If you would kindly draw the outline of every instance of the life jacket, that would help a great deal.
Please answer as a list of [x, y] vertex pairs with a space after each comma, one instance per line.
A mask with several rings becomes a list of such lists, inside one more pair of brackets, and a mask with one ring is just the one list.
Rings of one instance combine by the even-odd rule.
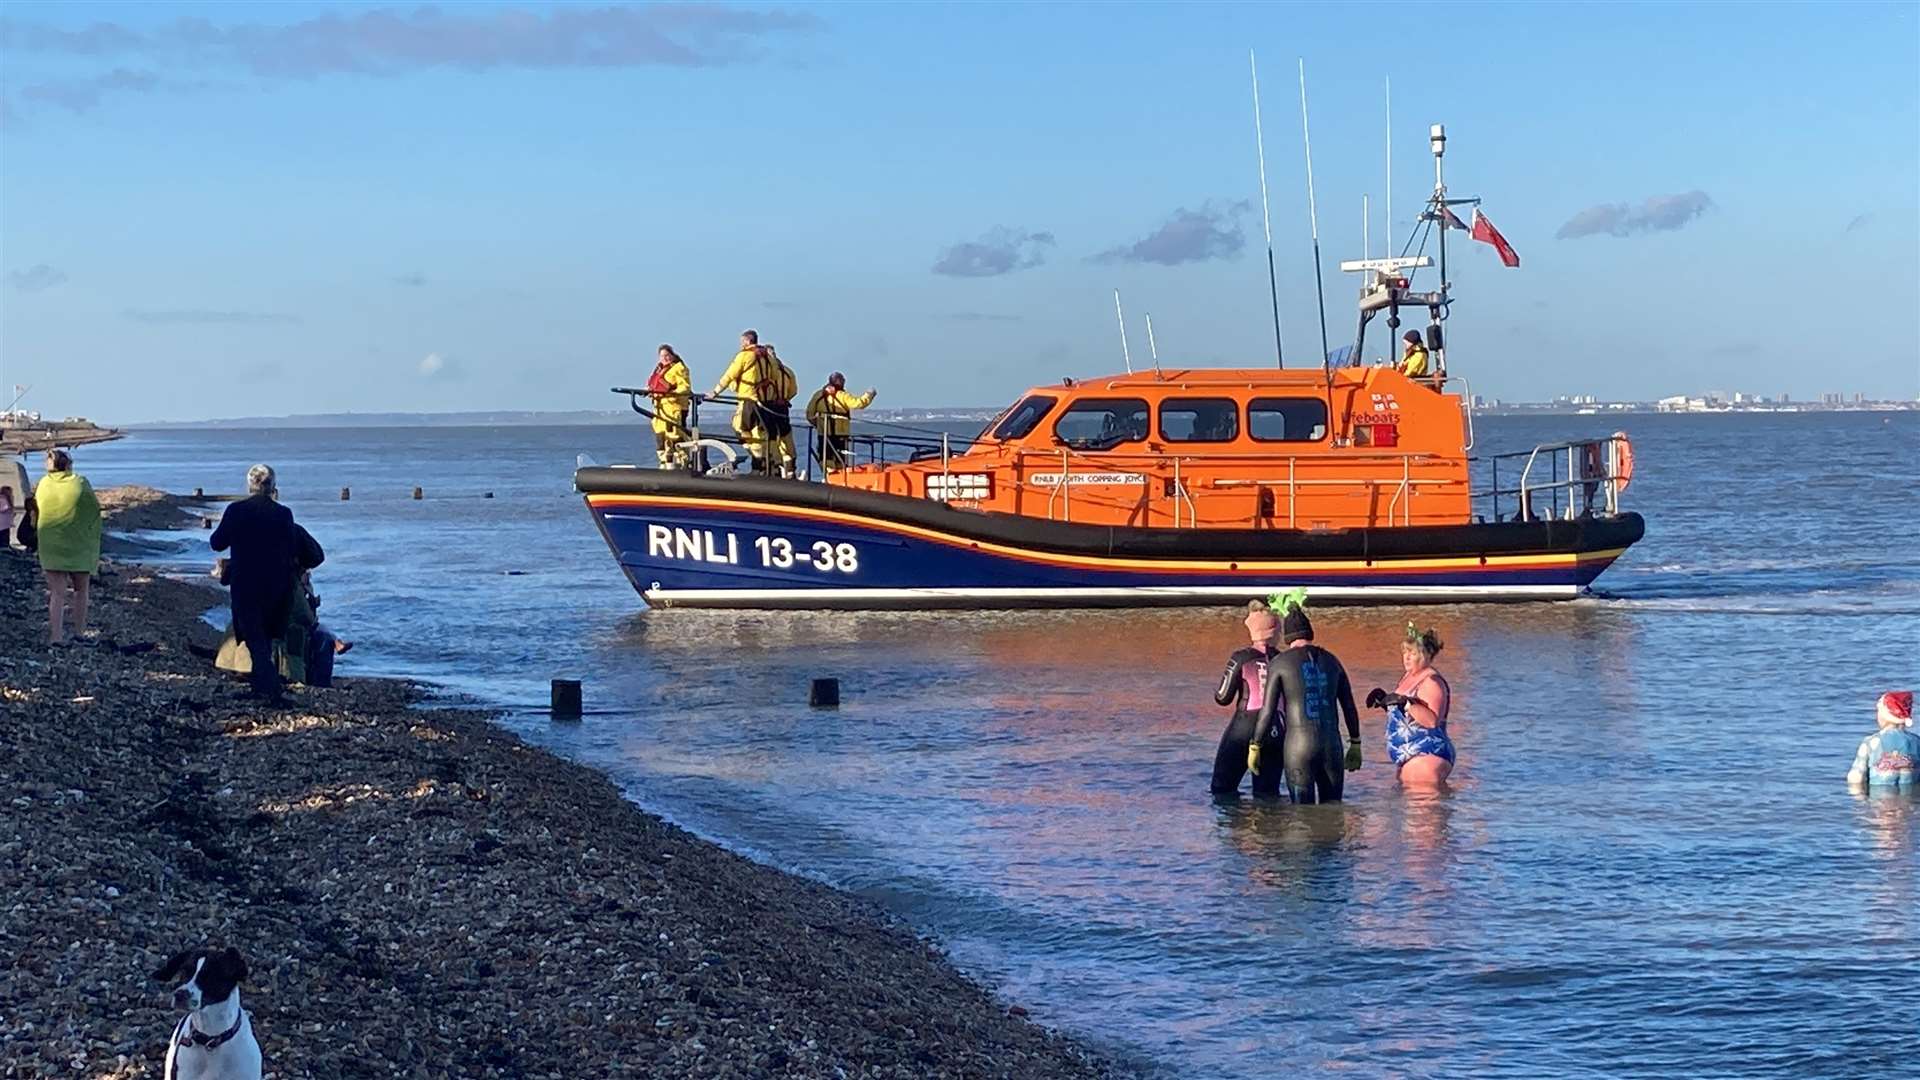
[[669, 360], [658, 364], [647, 381], [646, 388], [649, 394], [658, 398], [675, 393], [674, 387], [665, 379], [665, 374], [678, 360]]

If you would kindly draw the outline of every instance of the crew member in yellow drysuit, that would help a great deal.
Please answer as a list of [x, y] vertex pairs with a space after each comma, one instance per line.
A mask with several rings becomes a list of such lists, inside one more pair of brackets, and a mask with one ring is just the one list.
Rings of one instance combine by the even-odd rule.
[[1408, 330], [1404, 336], [1406, 346], [1400, 369], [1402, 373], [1410, 378], [1426, 378], [1429, 374], [1429, 355], [1417, 330]]
[[845, 390], [845, 376], [839, 372], [833, 372], [823, 387], [812, 396], [805, 410], [806, 421], [820, 434], [823, 469], [829, 474], [841, 470], [850, 465], [850, 415], [853, 410], [867, 408], [875, 398], [875, 390], [870, 388], [862, 395], [852, 395]]
[[659, 467], [663, 469], [683, 468], [686, 461], [680, 445], [688, 436], [687, 419], [692, 392], [689, 368], [670, 345], [663, 344], [659, 347], [657, 365], [646, 384], [654, 412], [652, 423]]
[[797, 460], [790, 409], [799, 387], [796, 374], [779, 359], [774, 346], [763, 346], [766, 378], [758, 403], [766, 444], [763, 456], [771, 458], [777, 454], [779, 475], [789, 478], [795, 477]]
[[757, 405], [759, 389], [766, 383], [764, 376], [767, 364], [760, 347], [757, 331], [750, 329], [741, 332], [739, 349], [713, 390], [714, 397], [730, 392], [740, 400], [731, 423], [753, 461], [754, 472], [764, 471], [766, 459], [765, 431]]

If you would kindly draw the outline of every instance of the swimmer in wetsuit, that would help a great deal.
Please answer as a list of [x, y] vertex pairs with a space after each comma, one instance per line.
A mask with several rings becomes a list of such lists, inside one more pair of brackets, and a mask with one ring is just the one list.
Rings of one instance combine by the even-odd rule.
[[[1278, 620], [1264, 601], [1250, 601], [1244, 623], [1252, 644], [1231, 654], [1215, 697], [1217, 704], [1235, 709], [1219, 741], [1210, 788], [1215, 796], [1236, 795], [1242, 779], [1251, 767], [1254, 774], [1252, 790], [1255, 797], [1278, 798], [1281, 775], [1281, 747], [1277, 737], [1262, 744], [1253, 742], [1254, 729], [1264, 700], [1267, 663], [1275, 655], [1272, 640], [1278, 629]], [[1261, 766], [1262, 756], [1268, 764]]]
[[[1286, 646], [1269, 661], [1262, 705], [1256, 727], [1263, 739], [1279, 734], [1282, 746], [1283, 774], [1292, 802], [1304, 804], [1341, 801], [1345, 771], [1361, 767], [1359, 720], [1350, 683], [1343, 666], [1331, 652], [1311, 644], [1315, 633], [1304, 609], [1304, 589], [1275, 600], [1283, 608], [1282, 639]], [[1343, 755], [1340, 745], [1336, 707], [1343, 716], [1350, 737]]]

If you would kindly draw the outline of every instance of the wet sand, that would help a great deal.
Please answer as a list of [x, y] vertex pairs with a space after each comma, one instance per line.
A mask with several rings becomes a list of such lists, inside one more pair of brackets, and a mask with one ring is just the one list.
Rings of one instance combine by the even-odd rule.
[[[149, 973], [174, 951], [214, 943], [239, 946], [253, 968], [241, 994], [274, 1077], [1098, 1077], [1127, 1071], [1035, 1024], [959, 974], [934, 946], [853, 896], [745, 860], [638, 810], [600, 774], [524, 744], [477, 713], [422, 707], [423, 691], [398, 681], [345, 679], [334, 690], [296, 689], [293, 709], [264, 712], [205, 659], [217, 637], [198, 615], [225, 600], [219, 589], [110, 563], [95, 580], [93, 644], [48, 648], [39, 571], [27, 555], [0, 553], [0, 713], [0, 894], [8, 907], [0, 925], [0, 1058], [5, 1076], [158, 1077], [174, 1011]], [[158, 492], [105, 491], [110, 529], [180, 527], [200, 511]]]

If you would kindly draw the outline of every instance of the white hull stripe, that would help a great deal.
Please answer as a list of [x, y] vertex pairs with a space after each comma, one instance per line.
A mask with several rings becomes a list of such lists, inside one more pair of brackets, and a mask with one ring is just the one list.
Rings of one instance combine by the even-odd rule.
[[[929, 599], [1014, 600], [1075, 600], [1175, 598], [1214, 599], [1242, 599], [1289, 586], [1279, 581], [1231, 586], [1148, 586], [1116, 588], [879, 588], [739, 589], [643, 589], [643, 596], [650, 602], [690, 606], [700, 604], [811, 600], [833, 605], [854, 601], [881, 601]], [[1310, 585], [1310, 592], [1314, 598], [1395, 599], [1443, 600], [1449, 598], [1562, 599], [1580, 596], [1582, 587], [1569, 584], [1543, 585], [1403, 585], [1369, 586]]]

